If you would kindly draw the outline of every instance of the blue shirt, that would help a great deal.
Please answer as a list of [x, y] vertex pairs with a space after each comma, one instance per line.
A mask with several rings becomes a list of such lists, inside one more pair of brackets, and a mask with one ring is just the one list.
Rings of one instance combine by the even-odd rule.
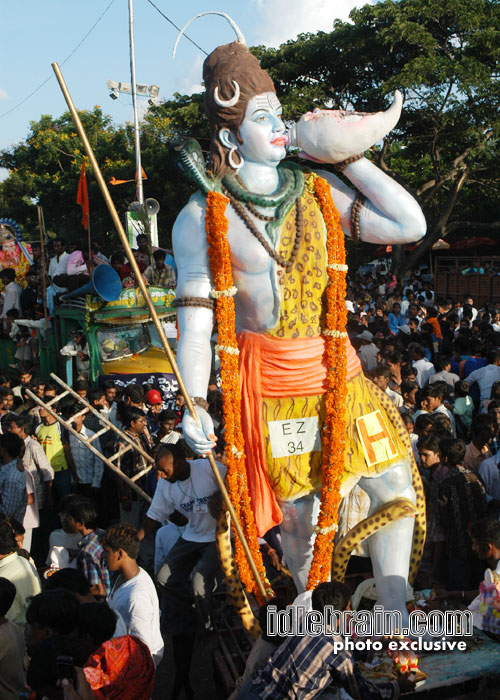
[[24, 519], [27, 503], [27, 498], [26, 481], [24, 473], [18, 470], [16, 459], [1, 466], [0, 467], [0, 511], [9, 518], [13, 518], [22, 524]]

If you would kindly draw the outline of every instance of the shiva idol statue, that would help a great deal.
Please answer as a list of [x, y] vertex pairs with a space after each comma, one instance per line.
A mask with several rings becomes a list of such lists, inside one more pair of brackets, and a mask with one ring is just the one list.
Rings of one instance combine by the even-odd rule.
[[[397, 123], [402, 106], [399, 92], [388, 111], [370, 115], [320, 110], [306, 115], [288, 131], [272, 79], [246, 47], [240, 31], [230, 19], [238, 40], [215, 49], [204, 61], [205, 109], [212, 132], [207, 169], [199, 145], [191, 138], [177, 146], [181, 167], [200, 187], [177, 217], [173, 231], [173, 247], [178, 270], [177, 300], [179, 337], [177, 361], [190, 395], [194, 398], [200, 425], [186, 411], [181, 425], [190, 448], [203, 455], [215, 446], [214, 427], [207, 410], [206, 396], [211, 367], [211, 338], [216, 318], [223, 394], [228, 490], [261, 571], [257, 538], [279, 523], [284, 556], [299, 593], [343, 572], [347, 561], [331, 560], [340, 500], [357, 484], [370, 496], [370, 515], [336, 545], [341, 559], [367, 536], [380, 605], [405, 612], [406, 582], [416, 574], [425, 536], [425, 507], [421, 482], [412, 459], [407, 431], [391, 401], [365, 375], [346, 334], [344, 235], [375, 244], [404, 244], [421, 240], [427, 227], [421, 210], [409, 193], [362, 155], [364, 151], [383, 138]], [[335, 165], [343, 179], [323, 169], [310, 170], [285, 159], [290, 145], [300, 147], [306, 159]], [[243, 584], [252, 590], [252, 583], [241, 547], [234, 552]]]

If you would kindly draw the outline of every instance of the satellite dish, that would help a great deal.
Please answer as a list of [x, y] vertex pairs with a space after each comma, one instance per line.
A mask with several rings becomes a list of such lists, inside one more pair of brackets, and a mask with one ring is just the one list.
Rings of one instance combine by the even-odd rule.
[[159, 202], [156, 199], [152, 198], [148, 198], [145, 202], [145, 209], [148, 216], [153, 216], [157, 214], [159, 212], [160, 208]]

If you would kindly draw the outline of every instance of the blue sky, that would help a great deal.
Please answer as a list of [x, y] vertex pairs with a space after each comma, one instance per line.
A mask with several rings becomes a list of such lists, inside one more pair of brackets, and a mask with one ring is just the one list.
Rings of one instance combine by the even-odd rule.
[[[77, 45], [109, 4], [110, 0], [16, 0], [0, 0], [0, 27], [2, 38], [0, 65], [0, 115], [14, 107], [47, 78], [52, 75], [51, 62], [61, 63]], [[203, 0], [186, 0], [174, 3], [163, 0], [154, 0], [155, 4], [180, 27], [194, 15], [205, 10], [218, 10], [230, 14], [243, 31], [249, 45], [262, 43], [276, 46], [304, 31], [331, 30], [335, 18], [346, 19], [353, 6], [364, 4], [353, 0], [244, 0], [239, 2], [220, 0], [214, 3]], [[110, 8], [82, 45], [63, 67], [62, 71], [77, 108], [90, 109], [99, 104], [118, 123], [132, 120], [131, 98], [123, 94], [113, 102], [105, 85], [107, 79], [130, 82], [128, 34], [128, 0], [115, 0]], [[136, 67], [137, 82], [159, 85], [161, 98], [169, 98], [174, 92], [189, 93], [199, 90], [204, 55], [185, 39], [181, 39], [176, 60], [172, 60], [172, 49], [178, 32], [145, 0], [134, 0]], [[53, 76], [36, 94], [6, 116], [0, 116], [0, 148], [6, 148], [24, 139], [28, 134], [30, 121], [39, 119], [42, 114], [59, 115], [67, 108], [56, 80]], [[206, 17], [200, 19], [188, 29], [188, 34], [208, 53], [220, 44], [232, 41], [234, 36], [228, 24], [221, 17]]]

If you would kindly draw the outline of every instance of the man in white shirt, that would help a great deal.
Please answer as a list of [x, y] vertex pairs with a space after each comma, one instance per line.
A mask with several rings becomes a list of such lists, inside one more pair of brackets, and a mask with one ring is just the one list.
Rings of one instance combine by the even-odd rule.
[[140, 548], [140, 542], [137, 536], [137, 530], [132, 526], [126, 523], [118, 523], [108, 528], [102, 538], [101, 543], [106, 553], [106, 560], [109, 571], [118, 572], [118, 576], [112, 588], [108, 602], [111, 608], [120, 614], [127, 628], [127, 634], [138, 636], [148, 646], [156, 667], [163, 657], [164, 645], [160, 629], [159, 602], [154, 584], [148, 573], [136, 564]]
[[21, 317], [21, 312], [22, 312], [20, 303], [21, 287], [15, 282], [16, 274], [13, 268], [5, 268], [0, 273], [0, 281], [4, 284], [5, 289], [2, 312], [0, 318], [5, 318], [8, 311], [12, 309], [16, 309]]
[[460, 381], [459, 376], [451, 372], [450, 373], [451, 366], [451, 362], [449, 358], [445, 357], [439, 357], [435, 363], [436, 373], [430, 376], [429, 380], [429, 384], [432, 384], [436, 382], [446, 382], [448, 389], [448, 399], [454, 399], [454, 389], [456, 382]]
[[500, 379], [500, 352], [493, 350], [488, 355], [488, 360], [489, 364], [473, 371], [466, 378], [467, 382], [471, 385], [476, 382], [480, 391], [480, 400], [482, 405], [491, 398], [491, 389], [494, 383]]
[[364, 371], [370, 371], [375, 369], [378, 363], [377, 358], [380, 349], [373, 343], [373, 335], [370, 331], [366, 330], [357, 336], [360, 340], [361, 344], [357, 353], [361, 361]]
[[[208, 591], [212, 590], [219, 568], [215, 537], [216, 522], [209, 509], [209, 503], [220, 493], [208, 459], [200, 459], [190, 462], [185, 459], [183, 448], [176, 444], [166, 444], [161, 446], [155, 457], [155, 467], [160, 479], [143, 527], [139, 532], [140, 539], [168, 522], [170, 516], [176, 511], [182, 513], [188, 521], [185, 531], [170, 552], [158, 574], [158, 581], [164, 588], [164, 608], [167, 631], [173, 634], [185, 634], [190, 625], [195, 629], [196, 621], [188, 611], [179, 610], [186, 607], [186, 595], [189, 601], [189, 591], [182, 590], [191, 586], [188, 579], [192, 578], [192, 588], [196, 604], [200, 606], [201, 617], [208, 621], [207, 601]], [[225, 466], [218, 464], [221, 477], [225, 477]]]
[[417, 372], [416, 381], [420, 388], [427, 386], [430, 378], [435, 372], [435, 369], [432, 363], [426, 359], [425, 349], [421, 345], [416, 345], [412, 347], [409, 346], [410, 354], [413, 359], [412, 365]]
[[49, 277], [52, 282], [52, 286], [56, 292], [60, 292], [67, 291], [66, 288], [58, 287], [54, 282], [54, 277], [60, 274], [66, 274], [67, 260], [69, 254], [65, 252], [65, 240], [60, 237], [54, 238], [54, 247], [55, 255], [50, 259], [48, 273]]
[[[185, 530], [169, 552], [165, 561], [158, 571], [157, 580], [163, 586], [162, 609], [162, 628], [172, 636], [176, 678], [173, 697], [184, 687], [189, 690], [189, 670], [197, 623], [202, 622], [206, 629], [210, 627], [209, 602], [220, 570], [215, 540], [216, 521], [209, 509], [219, 507], [220, 492], [208, 459], [200, 459], [188, 462], [180, 444], [163, 444], [155, 455], [155, 465], [159, 480], [154, 497], [139, 535], [140, 539], [164, 524], [175, 511], [182, 513], [188, 521]], [[225, 477], [225, 466], [218, 464], [221, 477]]]
[[36, 571], [27, 559], [18, 555], [17, 546], [11, 526], [5, 518], [0, 518], [0, 577], [9, 579], [16, 586], [16, 595], [13, 604], [5, 616], [19, 625], [24, 625], [26, 618], [27, 599], [34, 596], [41, 592], [40, 581]]

